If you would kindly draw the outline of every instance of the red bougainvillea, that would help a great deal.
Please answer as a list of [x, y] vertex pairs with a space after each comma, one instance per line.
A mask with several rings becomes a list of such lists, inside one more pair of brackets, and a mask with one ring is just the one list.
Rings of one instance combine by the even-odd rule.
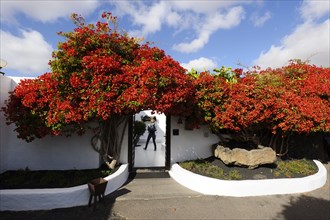
[[134, 38], [129, 37], [126, 33], [121, 33], [117, 30], [116, 19], [109, 13], [105, 13], [101, 16], [107, 22], [98, 22], [94, 25], [85, 23], [83, 18], [75, 14], [71, 15], [76, 27], [73, 32], [59, 33], [66, 40], [58, 44], [58, 50], [53, 52], [53, 59], [49, 62], [52, 72], [43, 75], [35, 79], [22, 81], [11, 94], [8, 104], [4, 109], [8, 123], [15, 123], [20, 137], [28, 141], [41, 137], [47, 134], [64, 134], [81, 133], [85, 131], [89, 122], [93, 121], [101, 124], [96, 135], [106, 146], [101, 153], [105, 155], [110, 154], [116, 158], [120, 152], [119, 144], [116, 140], [118, 135], [108, 136], [103, 132], [117, 133], [119, 125], [123, 122], [127, 123], [128, 116], [145, 109], [153, 109], [166, 114], [186, 115], [191, 107], [188, 103], [194, 93], [194, 88], [189, 77], [185, 73], [185, 69], [160, 49], [155, 47], [151, 47], [148, 43], [141, 44]]
[[274, 135], [280, 135], [282, 139], [294, 133], [307, 134], [314, 132], [330, 132], [330, 69], [307, 64], [300, 62], [291, 62], [290, 64], [281, 68], [274, 69], [258, 70], [243, 73], [244, 77], [237, 77], [234, 83], [230, 83], [222, 77], [208, 73], [202, 73], [196, 78], [195, 83], [197, 91], [198, 106], [204, 117], [204, 120], [209, 123], [214, 131], [219, 132], [229, 131], [235, 134], [240, 134], [246, 138], [251, 140], [260, 141], [260, 132], [269, 131]]
[[[260, 133], [266, 131], [283, 138], [293, 133], [330, 132], [330, 69], [307, 64], [296, 60], [281, 68], [261, 70], [257, 68], [252, 71], [244, 72], [240, 69], [222, 68], [216, 69], [211, 73], [206, 71], [199, 74], [194, 70], [187, 74], [185, 69], [162, 50], [147, 43], [141, 45], [138, 40], [118, 31], [115, 18], [109, 13], [104, 13], [101, 17], [107, 21], [94, 24], [85, 24], [83, 17], [74, 14], [72, 18], [77, 27], [71, 32], [58, 34], [66, 39], [58, 45], [58, 50], [53, 52], [53, 57], [49, 64], [52, 71], [32, 80], [23, 80], [11, 94], [7, 105], [3, 110], [9, 123], [14, 123], [20, 138], [30, 141], [51, 134], [57, 135], [62, 134], [83, 133], [91, 122], [99, 122], [98, 131], [92, 139], [92, 146], [104, 156], [110, 155], [118, 159], [120, 151], [117, 135], [119, 125], [123, 122], [127, 122], [128, 116], [146, 109], [153, 109], [166, 114], [185, 116], [194, 120], [202, 118], [216, 132], [228, 131], [234, 133], [239, 133], [248, 138], [260, 138]], [[99, 139], [103, 147], [97, 148], [95, 139]]]

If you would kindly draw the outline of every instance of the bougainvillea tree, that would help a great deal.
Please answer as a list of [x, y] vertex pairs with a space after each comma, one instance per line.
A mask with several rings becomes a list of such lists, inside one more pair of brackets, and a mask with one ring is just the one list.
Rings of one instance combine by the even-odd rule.
[[145, 109], [153, 109], [166, 114], [179, 115], [188, 114], [191, 107], [187, 102], [195, 92], [189, 77], [185, 74], [185, 70], [162, 50], [156, 47], [152, 47], [147, 43], [141, 45], [137, 39], [129, 37], [126, 33], [121, 33], [117, 30], [116, 19], [111, 13], [103, 13], [102, 17], [106, 21], [93, 24], [85, 24], [84, 18], [73, 13], [72, 18], [77, 27], [71, 32], [59, 34], [65, 38], [64, 42], [59, 43], [58, 50], [53, 52], [53, 59], [49, 62], [52, 72], [43, 75], [35, 79], [23, 80], [11, 94], [7, 105], [4, 109], [8, 123], [15, 123], [19, 137], [29, 141], [49, 134], [56, 135], [69, 135], [73, 133], [83, 134], [90, 127], [95, 133], [91, 140], [92, 147], [100, 153], [107, 164], [113, 168], [120, 155], [120, 147], [124, 132], [119, 129], [125, 129], [129, 116]]
[[[219, 74], [219, 70], [214, 74], [206, 72], [195, 75], [196, 80], [194, 81], [197, 91], [198, 107], [205, 121], [209, 123], [214, 131], [219, 134], [226, 132], [230, 132], [235, 138], [260, 144], [267, 135], [271, 136], [269, 146], [273, 147], [281, 155], [286, 153], [288, 141], [292, 134], [309, 134], [313, 132], [330, 132], [330, 68], [317, 67], [300, 61], [295, 61], [281, 68], [261, 70], [257, 68], [253, 70], [244, 73], [240, 70], [232, 70], [234, 80], [226, 79], [227, 74]], [[275, 148], [279, 145], [279, 149]]]
[[330, 132], [330, 120], [329, 116], [330, 112], [330, 68], [318, 67], [298, 60], [290, 63], [289, 65], [273, 70], [269, 69], [262, 74], [268, 77], [278, 78], [279, 79], [277, 83], [269, 84], [267, 86], [277, 98], [273, 105], [273, 116], [271, 119], [270, 123], [272, 134], [271, 144], [275, 147], [277, 146], [277, 139], [281, 139], [279, 153], [284, 154], [288, 152], [288, 148], [289, 139], [292, 134], [309, 134], [319, 132]]

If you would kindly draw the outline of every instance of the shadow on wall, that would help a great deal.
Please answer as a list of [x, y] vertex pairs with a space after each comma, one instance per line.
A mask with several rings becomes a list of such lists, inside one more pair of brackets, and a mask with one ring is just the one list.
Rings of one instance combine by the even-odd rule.
[[[202, 159], [209, 157], [213, 155], [212, 147], [206, 146], [196, 146], [190, 145], [189, 148], [183, 148], [174, 152], [176, 152], [176, 157], [175, 161], [178, 162], [186, 161], [187, 159], [187, 155], [189, 155], [189, 160]], [[200, 149], [203, 148], [203, 150]]]
[[[12, 126], [10, 127], [6, 124], [6, 120], [3, 112], [1, 110], [0, 113], [0, 174], [8, 169], [8, 165], [10, 158], [8, 158], [8, 151], [9, 151], [8, 147], [6, 147], [10, 141], [10, 136], [14, 128]], [[7, 101], [9, 97], [9, 92], [14, 90], [20, 80], [20, 78], [13, 79], [9, 77], [0, 74], [0, 108], [5, 107]], [[15, 137], [16, 139], [16, 135], [15, 133]]]
[[303, 195], [297, 198], [295, 197], [291, 197], [290, 202], [289, 204], [285, 205], [284, 204], [283, 211], [279, 213], [276, 219], [316, 219], [320, 220], [322, 219], [327, 220], [325, 219], [330, 219], [330, 201]]

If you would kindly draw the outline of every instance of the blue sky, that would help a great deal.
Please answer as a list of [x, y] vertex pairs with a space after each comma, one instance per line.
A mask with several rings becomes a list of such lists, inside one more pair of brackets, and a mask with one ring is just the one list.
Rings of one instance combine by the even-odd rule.
[[312, 0], [308, 1], [290, 0], [237, 0], [206, 0], [202, 1], [192, 0], [141, 1], [85, 0], [0, 0], [0, 11], [1, 15], [0, 58], [7, 61], [8, 65], [1, 70], [9, 76], [34, 77], [49, 71], [48, 62], [51, 57], [51, 52], [57, 48], [57, 43], [64, 40], [55, 33], [62, 31], [71, 31], [74, 27], [70, 19], [70, 13], [77, 13], [83, 15], [88, 23], [94, 23], [99, 20], [102, 12], [107, 11], [111, 12], [118, 17], [119, 28], [123, 29], [133, 36], [142, 37], [147, 41], [154, 42], [154, 46], [161, 48], [187, 69], [210, 70], [220, 66], [240, 67], [239, 63], [247, 67], [258, 65], [263, 68], [283, 66], [291, 59], [298, 58], [319, 66], [329, 67], [330, 39], [330, 27], [329, 22], [330, 0]]

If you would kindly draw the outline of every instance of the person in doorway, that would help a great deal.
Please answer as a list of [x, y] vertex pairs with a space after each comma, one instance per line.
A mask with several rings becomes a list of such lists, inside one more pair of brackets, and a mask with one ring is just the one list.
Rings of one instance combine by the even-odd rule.
[[148, 146], [148, 144], [151, 138], [152, 138], [154, 146], [154, 150], [156, 151], [156, 132], [157, 130], [155, 122], [156, 122], [156, 118], [155, 116], [151, 116], [150, 123], [147, 128], [148, 132], [148, 135], [146, 143], [144, 150], [146, 150]]

